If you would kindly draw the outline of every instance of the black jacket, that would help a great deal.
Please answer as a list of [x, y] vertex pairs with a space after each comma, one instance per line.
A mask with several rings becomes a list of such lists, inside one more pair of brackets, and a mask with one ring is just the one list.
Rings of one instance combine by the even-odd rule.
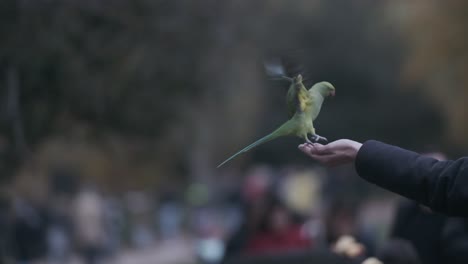
[[434, 210], [450, 215], [461, 216], [468, 217], [468, 157], [463, 158], [453, 161], [441, 161], [428, 157], [397, 147], [385, 144], [374, 140], [371, 140], [364, 143], [358, 152], [355, 163], [357, 173], [363, 178], [372, 183], [428, 206]]

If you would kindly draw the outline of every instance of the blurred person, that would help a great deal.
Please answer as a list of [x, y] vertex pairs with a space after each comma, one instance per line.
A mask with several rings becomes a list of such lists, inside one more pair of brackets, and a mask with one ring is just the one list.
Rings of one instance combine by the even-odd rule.
[[457, 217], [449, 217], [432, 211], [427, 207], [420, 205], [413, 201], [409, 200], [405, 200], [399, 204], [394, 225], [390, 235], [395, 238], [399, 238], [407, 240], [413, 244], [423, 264], [449, 263], [456, 264], [468, 263], [468, 220]]
[[70, 204], [72, 200], [62, 195], [53, 194], [48, 199], [49, 223], [47, 231], [48, 258], [51, 263], [65, 263], [71, 255], [72, 247], [72, 238], [73, 228], [72, 217], [71, 217], [73, 208]]
[[273, 169], [268, 166], [260, 165], [261, 166], [256, 166], [250, 169], [246, 176], [242, 190], [242, 194], [244, 198], [248, 201], [258, 201], [264, 197], [272, 189], [274, 178], [274, 173]]
[[333, 201], [331, 204], [325, 217], [325, 230], [326, 241], [328, 244], [338, 240], [341, 236], [346, 235], [356, 235], [356, 222], [355, 224], [356, 216], [356, 212], [354, 204], [342, 201]]
[[331, 166], [350, 163], [354, 163], [358, 175], [366, 180], [379, 186], [428, 206], [433, 210], [456, 216], [468, 216], [468, 208], [466, 204], [468, 200], [468, 157], [464, 157], [457, 160], [439, 161], [433, 158], [424, 156], [401, 148], [373, 140], [367, 141], [363, 144], [351, 140], [341, 139], [325, 145], [317, 144], [299, 144], [299, 149], [312, 158], [324, 164]]
[[72, 213], [73, 207], [70, 205], [77, 192], [79, 184], [79, 174], [75, 169], [65, 166], [60, 166], [52, 169], [48, 179], [49, 189], [47, 200], [50, 223], [47, 232], [48, 256], [48, 261], [51, 263], [64, 263], [68, 262], [71, 256], [72, 246], [72, 231], [73, 233]]
[[305, 229], [308, 235], [313, 239], [316, 246], [325, 246], [325, 238], [326, 234], [325, 229], [325, 223], [323, 222], [324, 204], [322, 185], [323, 187], [322, 179], [323, 171], [318, 169], [310, 170], [299, 170], [290, 168], [284, 171], [286, 172], [280, 177], [279, 188], [279, 194], [281, 199], [288, 208], [294, 213], [304, 217], [307, 220], [305, 224]]
[[123, 207], [121, 203], [120, 199], [112, 196], [106, 196], [103, 203], [104, 211], [103, 215], [104, 215], [106, 238], [105, 247], [106, 245], [106, 251], [112, 254], [119, 250], [122, 246], [125, 221], [125, 217]]
[[153, 220], [152, 207], [152, 201], [149, 197], [148, 194], [142, 191], [131, 191], [126, 194], [125, 200], [129, 215], [129, 232], [131, 245], [137, 248], [143, 248], [148, 247], [152, 245], [154, 241], [154, 235], [152, 227]]
[[12, 241], [7, 241], [11, 238], [12, 216], [12, 207], [10, 197], [3, 192], [0, 196], [0, 263], [6, 263], [7, 259], [12, 257], [10, 250], [9, 252], [7, 245]]
[[7, 246], [7, 250], [13, 252], [13, 256], [17, 261], [17, 263], [27, 264], [44, 258], [47, 252], [46, 233], [48, 222], [46, 209], [42, 207], [24, 199], [18, 198], [14, 200], [13, 208], [14, 214], [13, 223], [13, 227], [10, 233], [9, 242]]
[[377, 247], [387, 240], [395, 215], [395, 196], [391, 195], [379, 196], [370, 197], [365, 201], [356, 209], [357, 213], [356, 220], [357, 225], [356, 230], [357, 228], [356, 236], [359, 240], [366, 248], [366, 252], [371, 255], [375, 254]]
[[183, 216], [183, 211], [182, 207], [179, 202], [175, 193], [168, 192], [162, 196], [160, 204], [158, 209], [156, 212], [157, 216], [156, 216], [159, 228], [159, 231], [162, 239], [167, 240], [167, 239], [176, 238], [180, 235], [181, 231]]
[[68, 231], [64, 229], [63, 225], [55, 224], [51, 224], [47, 231], [48, 256], [49, 263], [64, 263], [68, 262], [70, 256], [71, 250], [71, 243]]
[[250, 237], [258, 228], [262, 216], [266, 210], [268, 197], [273, 185], [273, 170], [267, 166], [255, 166], [248, 171], [238, 195], [235, 199], [239, 201], [240, 213], [241, 220], [236, 229], [229, 237], [226, 243], [226, 247], [223, 261], [227, 260], [244, 252], [248, 241]]
[[248, 240], [251, 234], [255, 229], [259, 222], [257, 217], [258, 213], [257, 210], [261, 207], [257, 207], [252, 204], [247, 203], [243, 202], [242, 207], [242, 219], [236, 230], [229, 236], [226, 242], [225, 250], [223, 258], [223, 261], [225, 261], [240, 254], [245, 248]]
[[222, 200], [222, 209], [223, 227], [225, 231], [228, 236], [233, 233], [237, 231], [243, 223], [244, 211], [242, 198], [238, 191], [231, 190], [231, 191], [227, 190]]
[[269, 253], [281, 253], [310, 248], [312, 245], [312, 241], [307, 236], [302, 223], [297, 218], [274, 194], [270, 194], [265, 209], [262, 213], [258, 227], [254, 231], [250, 236], [246, 243], [244, 253], [248, 255], [255, 255]]
[[85, 263], [90, 264], [97, 264], [103, 253], [103, 247], [105, 239], [104, 212], [103, 201], [101, 197], [95, 189], [90, 187], [84, 187], [78, 194], [74, 202], [74, 224], [76, 237], [79, 249], [84, 257]]
[[[426, 264], [426, 262], [421, 262], [421, 261], [413, 245], [408, 241], [401, 239], [391, 239], [384, 244], [378, 251], [376, 256], [378, 260], [385, 264], [422, 264], [422, 263]], [[449, 262], [443, 261], [442, 263], [453, 263]]]

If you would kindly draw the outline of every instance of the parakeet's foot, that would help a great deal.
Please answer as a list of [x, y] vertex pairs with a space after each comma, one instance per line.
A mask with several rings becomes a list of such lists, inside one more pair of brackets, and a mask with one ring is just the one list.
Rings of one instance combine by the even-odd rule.
[[327, 138], [320, 136], [316, 134], [314, 135], [313, 135], [311, 139], [312, 139], [312, 141], [316, 143], [320, 143], [320, 141], [324, 143], [328, 143], [328, 142]]
[[313, 145], [314, 143], [314, 142], [310, 140], [310, 139], [306, 137], [305, 139], [307, 140], [305, 140], [307, 144]]

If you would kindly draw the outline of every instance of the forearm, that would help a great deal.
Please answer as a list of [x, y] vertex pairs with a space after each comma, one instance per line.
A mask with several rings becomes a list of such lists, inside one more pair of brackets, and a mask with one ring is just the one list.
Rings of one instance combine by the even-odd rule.
[[363, 178], [370, 182], [389, 190], [429, 206], [435, 210], [455, 215], [468, 215], [468, 206], [464, 205], [468, 203], [468, 161], [466, 158], [455, 161], [438, 161], [432, 158], [426, 157], [410, 151], [376, 141], [367, 141], [360, 149], [356, 157], [355, 163], [358, 174]]

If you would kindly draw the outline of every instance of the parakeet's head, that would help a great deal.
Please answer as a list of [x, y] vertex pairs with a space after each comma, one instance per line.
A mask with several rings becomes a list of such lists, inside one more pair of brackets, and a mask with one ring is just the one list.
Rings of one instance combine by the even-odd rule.
[[314, 87], [325, 97], [331, 96], [335, 96], [335, 87], [330, 83], [325, 81], [317, 83], [312, 87]]
[[325, 85], [327, 93], [328, 91], [328, 96], [335, 96], [336, 91], [334, 86], [331, 83], [327, 82], [323, 82], [324, 86]]

